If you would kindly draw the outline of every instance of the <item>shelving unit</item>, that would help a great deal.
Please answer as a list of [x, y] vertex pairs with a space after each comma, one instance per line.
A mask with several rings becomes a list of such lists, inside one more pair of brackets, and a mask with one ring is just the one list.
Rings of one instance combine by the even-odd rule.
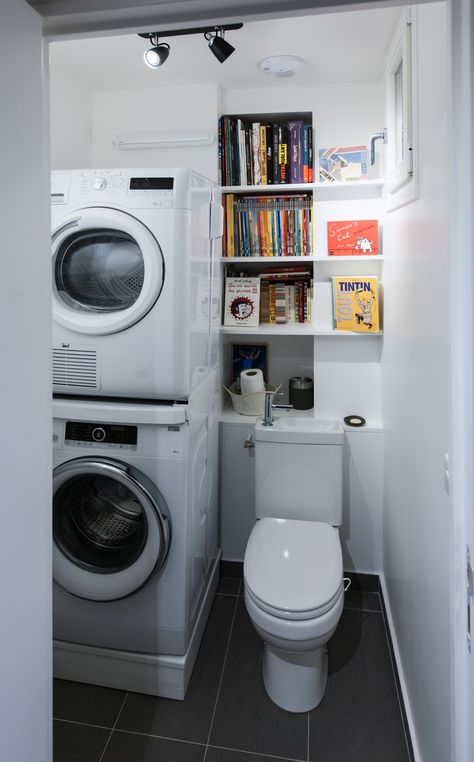
[[[383, 330], [372, 333], [333, 330], [332, 276], [363, 276], [376, 275], [381, 282], [384, 262], [383, 250], [377, 255], [345, 256], [327, 256], [327, 222], [356, 219], [382, 219], [383, 180], [379, 178], [344, 182], [318, 182], [318, 152], [313, 150], [314, 182], [256, 185], [225, 185], [220, 188], [223, 195], [265, 197], [310, 194], [312, 205], [312, 249], [310, 256], [255, 256], [221, 257], [220, 264], [222, 273], [234, 269], [236, 274], [245, 273], [255, 278], [266, 267], [286, 267], [290, 265], [307, 265], [313, 281], [312, 323], [261, 324], [257, 327], [221, 326], [221, 348], [223, 356], [224, 378], [227, 383], [231, 372], [232, 344], [242, 343], [251, 345], [266, 344], [268, 366], [268, 383], [283, 383], [283, 402], [287, 401], [287, 379], [294, 375], [312, 376], [315, 380], [315, 410], [303, 412], [310, 415], [318, 415], [318, 394], [322, 395], [326, 404], [330, 400], [329, 409], [337, 407], [339, 399], [358, 400], [357, 385], [362, 384], [365, 389], [376, 390], [377, 378], [376, 366], [380, 361]], [[243, 114], [233, 118], [271, 123], [294, 118], [304, 118], [306, 123], [313, 123], [312, 114]], [[226, 421], [246, 423], [246, 419], [229, 410], [229, 400], [225, 399]]]

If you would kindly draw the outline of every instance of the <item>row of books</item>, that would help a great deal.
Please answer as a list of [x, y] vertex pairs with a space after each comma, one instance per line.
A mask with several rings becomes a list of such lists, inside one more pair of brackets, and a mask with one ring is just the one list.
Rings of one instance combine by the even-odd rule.
[[263, 185], [313, 182], [314, 177], [313, 162], [313, 134], [312, 127], [301, 120], [294, 120], [283, 124], [254, 122], [245, 122], [238, 117], [221, 116], [218, 125], [219, 183], [226, 186], [251, 185]]
[[238, 277], [233, 277], [236, 272], [228, 269], [225, 274], [224, 325], [257, 326], [261, 323], [272, 324], [298, 323], [303, 324], [312, 323], [313, 287], [312, 272], [303, 265], [286, 268], [267, 268], [257, 276], [251, 277], [245, 272], [238, 273]]
[[269, 197], [255, 196], [236, 196], [232, 194], [224, 194], [223, 201], [225, 221], [223, 243], [223, 257], [266, 257], [311, 256], [313, 251], [313, 239], [312, 206], [310, 194], [305, 194]]

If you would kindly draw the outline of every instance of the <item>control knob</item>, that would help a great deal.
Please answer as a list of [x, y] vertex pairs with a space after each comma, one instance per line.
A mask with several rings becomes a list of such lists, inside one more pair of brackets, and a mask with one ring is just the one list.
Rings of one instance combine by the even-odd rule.
[[95, 190], [102, 190], [106, 187], [107, 183], [104, 177], [95, 177], [92, 181], [92, 188]]
[[105, 430], [101, 427], [97, 427], [92, 430], [92, 439], [97, 442], [101, 442], [105, 440], [106, 436], [106, 434]]

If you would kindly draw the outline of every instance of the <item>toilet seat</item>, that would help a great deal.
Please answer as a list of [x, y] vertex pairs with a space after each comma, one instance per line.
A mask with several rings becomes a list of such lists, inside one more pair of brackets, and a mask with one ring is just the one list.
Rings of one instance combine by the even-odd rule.
[[274, 617], [287, 620], [303, 620], [314, 619], [333, 609], [339, 600], [342, 592], [342, 553], [337, 529], [325, 523], [287, 519], [263, 518], [253, 528], [247, 546], [244, 563], [244, 579], [247, 595], [254, 605]]

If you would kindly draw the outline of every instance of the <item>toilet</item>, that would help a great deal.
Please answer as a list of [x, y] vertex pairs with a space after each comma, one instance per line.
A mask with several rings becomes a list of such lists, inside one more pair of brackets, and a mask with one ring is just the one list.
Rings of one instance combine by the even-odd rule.
[[264, 641], [263, 666], [263, 679], [266, 691], [275, 704], [290, 712], [306, 712], [317, 706], [323, 698], [327, 680], [327, 643], [335, 630], [342, 612], [344, 596], [342, 555], [338, 529], [342, 522], [342, 481], [344, 432], [339, 421], [283, 417], [275, 420], [270, 427], [259, 420], [255, 427], [255, 500], [257, 521], [248, 540], [244, 562], [244, 593], [247, 610], [255, 628]]

